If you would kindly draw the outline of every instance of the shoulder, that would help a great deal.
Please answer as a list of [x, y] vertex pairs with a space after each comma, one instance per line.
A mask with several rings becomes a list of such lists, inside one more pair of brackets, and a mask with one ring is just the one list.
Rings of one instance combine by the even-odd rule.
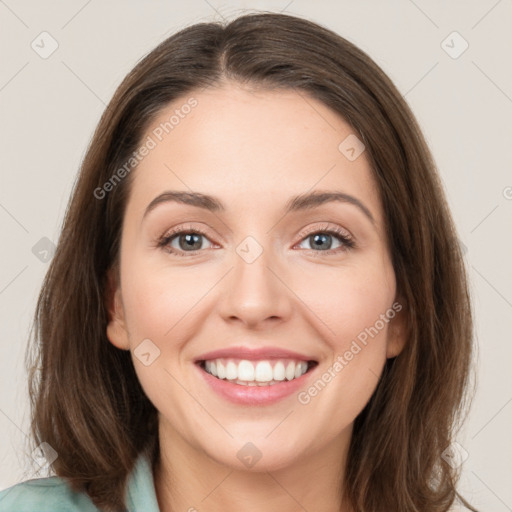
[[[78, 493], [72, 490], [64, 478], [56, 476], [38, 478], [19, 483], [0, 492], [0, 512], [102, 512], [92, 502], [86, 493]], [[140, 453], [128, 479], [125, 498], [128, 510], [139, 512], [158, 512], [159, 510], [154, 484], [151, 461], [148, 453]]]
[[63, 478], [53, 476], [51, 477], [34, 479], [16, 484], [0, 492], [0, 512], [96, 512], [99, 510], [94, 505], [86, 494], [74, 492]]

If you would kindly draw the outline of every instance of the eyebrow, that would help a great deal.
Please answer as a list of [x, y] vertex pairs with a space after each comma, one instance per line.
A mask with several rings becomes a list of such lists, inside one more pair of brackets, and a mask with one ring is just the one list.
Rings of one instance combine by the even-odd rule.
[[[338, 202], [347, 203], [357, 207], [375, 225], [375, 220], [371, 212], [360, 200], [355, 197], [345, 193], [336, 191], [322, 191], [318, 190], [313, 192], [292, 197], [287, 202], [285, 208], [285, 215], [289, 213], [306, 210], [318, 207], [331, 202]], [[197, 192], [173, 191], [166, 191], [152, 200], [147, 207], [144, 213], [143, 218], [151, 211], [161, 204], [171, 202], [189, 205], [207, 210], [213, 212], [224, 212], [226, 209], [219, 199], [209, 195]]]

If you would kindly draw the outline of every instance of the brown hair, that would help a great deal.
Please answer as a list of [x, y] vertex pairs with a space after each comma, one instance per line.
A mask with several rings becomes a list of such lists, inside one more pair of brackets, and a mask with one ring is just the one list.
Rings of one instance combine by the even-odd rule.
[[136, 65], [119, 86], [100, 121], [86, 153], [66, 214], [59, 243], [41, 289], [34, 320], [35, 331], [32, 361], [27, 352], [34, 446], [46, 441], [59, 454], [52, 467], [57, 475], [66, 478], [73, 490], [86, 491], [96, 505], [108, 512], [123, 510], [126, 480], [139, 453], [146, 449], [155, 463], [159, 456], [157, 412], [139, 384], [129, 352], [115, 348], [107, 339], [107, 273], [117, 264], [124, 211], [131, 184], [131, 173], [99, 200], [97, 192], [131, 156], [141, 142], [145, 130], [162, 109], [182, 95], [228, 80], [270, 90], [281, 88], [309, 94], [344, 117], [364, 143], [382, 201], [398, 292], [407, 314], [408, 341], [400, 356], [388, 360], [374, 395], [356, 420], [347, 461], [345, 492], [355, 511], [375, 512], [385, 510], [435, 512], [447, 511], [458, 496], [456, 489], [458, 473], [440, 455], [450, 444], [468, 400], [473, 324], [466, 272], [457, 235], [433, 160], [412, 112], [389, 78], [369, 56], [341, 36], [313, 22], [288, 15], [262, 12], [242, 16], [227, 23], [200, 23], [186, 28], [165, 40]]

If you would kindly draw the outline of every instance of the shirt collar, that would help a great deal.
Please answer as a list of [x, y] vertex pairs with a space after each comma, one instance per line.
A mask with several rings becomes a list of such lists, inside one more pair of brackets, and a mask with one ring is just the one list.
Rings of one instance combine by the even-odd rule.
[[154, 485], [154, 480], [151, 463], [147, 452], [141, 452], [137, 459], [134, 467], [128, 478], [126, 493], [126, 502], [129, 512], [159, 512], [159, 508]]

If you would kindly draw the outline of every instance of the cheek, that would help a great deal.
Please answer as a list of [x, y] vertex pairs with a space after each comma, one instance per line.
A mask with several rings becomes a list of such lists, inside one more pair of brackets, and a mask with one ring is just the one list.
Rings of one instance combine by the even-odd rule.
[[[123, 297], [126, 316], [126, 322], [134, 366], [141, 385], [150, 399], [160, 411], [186, 404], [190, 404], [190, 397], [182, 390], [183, 374], [191, 363], [189, 353], [186, 349], [211, 311], [211, 299], [204, 295], [218, 282], [218, 277], [210, 270], [172, 267], [158, 262], [154, 265], [141, 259], [134, 258], [130, 261], [126, 260], [126, 269], [123, 282]], [[139, 355], [148, 353], [151, 355], [144, 358]]]
[[208, 288], [207, 283], [212, 279], [205, 279], [204, 274], [191, 271], [143, 268], [139, 267], [137, 271], [132, 271], [123, 284], [123, 295], [128, 329], [132, 345], [140, 338], [154, 338], [158, 340], [165, 340], [172, 339], [190, 320], [190, 313], [196, 310], [203, 295]]
[[373, 264], [369, 264], [317, 270], [309, 275], [302, 271], [295, 281], [294, 291], [314, 314], [315, 325], [321, 328], [323, 336], [336, 353], [343, 353], [350, 348], [351, 342], [357, 338], [363, 343], [369, 339], [384, 340], [389, 317], [386, 322], [386, 314], [393, 304], [395, 289], [392, 270], [389, 266]]
[[[134, 366], [138, 379], [146, 394], [155, 407], [166, 415], [190, 419], [199, 416], [201, 412], [197, 405], [183, 389], [184, 384], [181, 365], [182, 348], [193, 335], [194, 326], [197, 322], [197, 314], [198, 302], [203, 294], [204, 280], [197, 285], [191, 277], [191, 273], [152, 268], [140, 265], [136, 271], [127, 271], [123, 287], [123, 295], [125, 303], [126, 319]], [[140, 356], [149, 353], [145, 358]]]
[[341, 426], [350, 424], [364, 407], [375, 389], [386, 360], [386, 349], [389, 324], [395, 315], [392, 305], [395, 293], [392, 276], [384, 266], [367, 266], [363, 269], [337, 269], [337, 273], [327, 276], [317, 275], [314, 287], [303, 284], [302, 296], [321, 321], [317, 321], [316, 325], [321, 327], [322, 334], [328, 346], [329, 360], [319, 372], [315, 381], [299, 397], [299, 402], [332, 427], [333, 435]]

